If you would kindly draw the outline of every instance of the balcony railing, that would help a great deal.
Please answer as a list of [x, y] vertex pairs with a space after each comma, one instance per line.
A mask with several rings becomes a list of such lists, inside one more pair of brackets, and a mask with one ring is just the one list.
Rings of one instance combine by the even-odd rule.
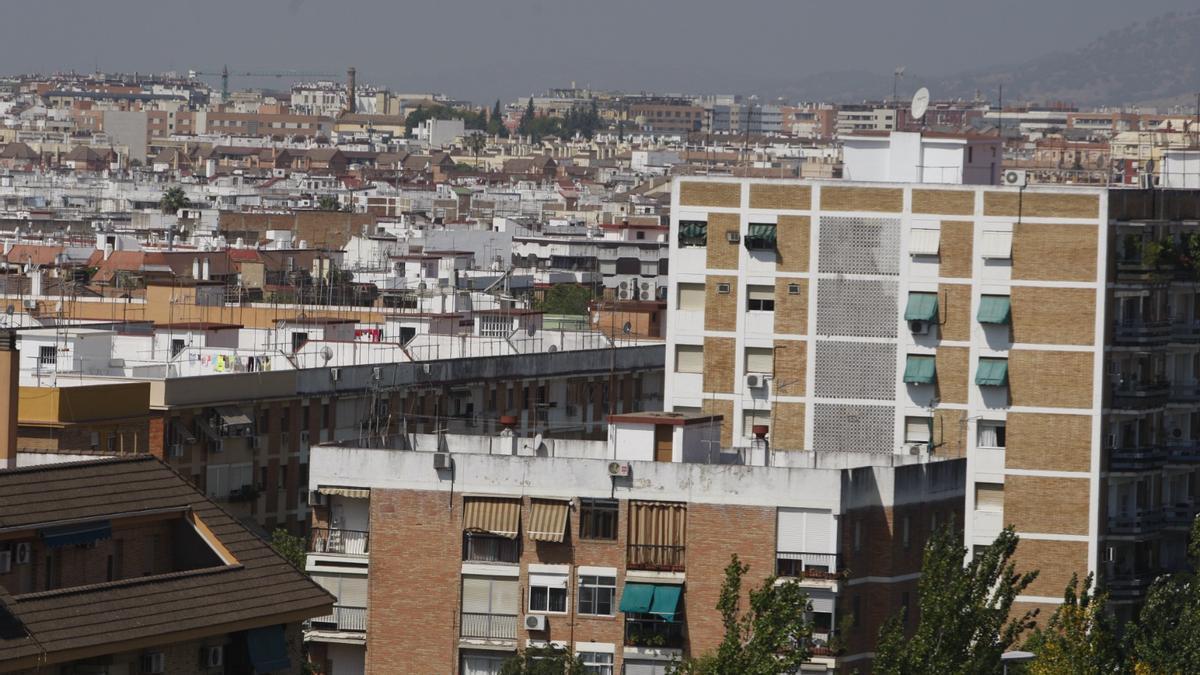
[[781, 577], [790, 577], [812, 579], [825, 579], [832, 580], [840, 578], [842, 570], [838, 553], [832, 553], [792, 552], [780, 551], [776, 553], [777, 563], [777, 575]]
[[627, 568], [631, 569], [679, 572], [684, 571], [685, 561], [685, 546], [679, 545], [664, 545], [628, 544]]
[[1108, 517], [1108, 529], [1110, 534], [1138, 534], [1147, 532], [1161, 523], [1162, 519], [1162, 511], [1153, 507], [1139, 510], [1118, 513]]
[[1108, 458], [1110, 471], [1145, 471], [1160, 468], [1166, 457], [1166, 452], [1162, 447], [1156, 446], [1147, 447], [1118, 447], [1110, 450]]
[[317, 617], [310, 620], [310, 626], [315, 629], [335, 630], [345, 632], [365, 632], [367, 625], [367, 611], [365, 607], [357, 607], [338, 605], [334, 605], [332, 614], [322, 617]]
[[319, 553], [366, 555], [369, 550], [369, 532], [336, 528], [313, 528], [310, 533], [309, 540], [309, 551]]
[[1168, 464], [1182, 464], [1189, 465], [1200, 463], [1200, 441], [1190, 441], [1184, 441], [1172, 442], [1167, 445], [1166, 450], [1167, 455], [1166, 460]]
[[464, 612], [461, 616], [461, 638], [515, 640], [517, 629], [517, 614], [500, 614], [470, 613]]
[[465, 533], [463, 547], [463, 561], [474, 562], [505, 563], [515, 563], [519, 562], [520, 549], [518, 540], [495, 536], [469, 533]]
[[631, 614], [626, 617], [625, 626], [624, 644], [628, 646], [649, 647], [682, 648], [684, 641], [683, 621], [668, 621], [659, 617], [643, 614]]
[[1170, 320], [1127, 319], [1114, 322], [1114, 337], [1119, 340], [1130, 340], [1142, 342], [1158, 340], [1167, 338], [1172, 332], [1173, 327]]
[[1164, 524], [1174, 527], [1190, 527], [1197, 513], [1197, 508], [1195, 504], [1184, 502], [1167, 505], [1162, 508], [1162, 520]]
[[1172, 383], [1170, 396], [1173, 402], [1180, 401], [1190, 401], [1192, 402], [1200, 400], [1200, 383]]
[[811, 655], [819, 657], [831, 657], [840, 655], [844, 650], [841, 648], [836, 631], [822, 630], [814, 630], [810, 640]]
[[1139, 408], [1152, 407], [1163, 403], [1170, 397], [1171, 389], [1169, 381], [1162, 379], [1153, 379], [1143, 380], [1135, 378], [1129, 378], [1113, 384], [1111, 390], [1113, 398], [1114, 407]]
[[1115, 597], [1137, 597], [1143, 594], [1153, 582], [1158, 573], [1147, 569], [1136, 569], [1111, 563], [1106, 566], [1105, 583], [1110, 593]]

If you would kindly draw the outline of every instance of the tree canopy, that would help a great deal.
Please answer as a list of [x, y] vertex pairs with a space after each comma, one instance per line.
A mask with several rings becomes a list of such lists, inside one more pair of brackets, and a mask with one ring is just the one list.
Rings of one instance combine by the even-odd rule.
[[881, 629], [873, 671], [885, 675], [915, 675], [927, 673], [970, 675], [1002, 672], [1001, 655], [1015, 644], [1020, 636], [1034, 624], [1032, 611], [1011, 617], [1014, 600], [1037, 577], [1037, 572], [1018, 573], [1011, 560], [1019, 540], [1011, 527], [1002, 531], [993, 543], [964, 565], [966, 553], [960, 532], [952, 522], [933, 533], [926, 545], [919, 585], [919, 622], [913, 635], [905, 635], [903, 616], [891, 617]]
[[500, 675], [583, 675], [585, 671], [581, 660], [566, 650], [552, 646], [544, 647], [528, 647], [505, 661], [500, 670]]
[[421, 123], [429, 119], [447, 120], [452, 119], [463, 119], [465, 129], [486, 130], [487, 126], [486, 114], [469, 110], [441, 105], [419, 106], [405, 117], [406, 132], [409, 133]]
[[278, 527], [272, 533], [270, 544], [279, 554], [300, 570], [305, 570], [307, 551], [305, 540], [301, 537], [290, 534], [287, 530]]
[[188, 208], [191, 204], [182, 187], [176, 186], [165, 189], [159, 203], [159, 207], [164, 214], [175, 214], [181, 209]]
[[536, 303], [536, 308], [549, 314], [576, 315], [587, 315], [589, 311], [589, 304], [593, 296], [592, 291], [584, 286], [572, 284], [559, 284], [550, 288], [543, 299]]
[[1057, 608], [1044, 627], [1036, 628], [1024, 648], [1038, 656], [1027, 668], [1028, 675], [1099, 675], [1122, 672], [1122, 653], [1112, 617], [1107, 608], [1107, 594], [1093, 591], [1093, 577], [1089, 574], [1081, 586], [1077, 575], [1073, 575], [1064, 593], [1064, 603]]
[[1200, 517], [1193, 521], [1188, 551], [1191, 569], [1159, 577], [1151, 586], [1137, 619], [1128, 626], [1130, 655], [1137, 673], [1178, 673], [1195, 672], [1200, 661], [1200, 580], [1195, 571], [1200, 562]]

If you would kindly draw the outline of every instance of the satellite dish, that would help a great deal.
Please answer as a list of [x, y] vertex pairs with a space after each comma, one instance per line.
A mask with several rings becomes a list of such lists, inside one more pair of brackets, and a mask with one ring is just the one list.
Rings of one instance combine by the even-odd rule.
[[632, 327], [631, 322], [627, 321], [623, 324], [622, 330], [625, 335], [629, 335], [632, 331]]
[[331, 360], [333, 356], [333, 350], [328, 346], [324, 346], [321, 351], [321, 355], [324, 361], [327, 362]]
[[927, 110], [930, 96], [929, 91], [926, 87], [921, 87], [914, 95], [911, 104], [911, 115], [914, 120], [919, 120], [924, 116]]
[[14, 314], [15, 309], [13, 303], [12, 305], [11, 303], [7, 305], [6, 310], [6, 315], [10, 317]]

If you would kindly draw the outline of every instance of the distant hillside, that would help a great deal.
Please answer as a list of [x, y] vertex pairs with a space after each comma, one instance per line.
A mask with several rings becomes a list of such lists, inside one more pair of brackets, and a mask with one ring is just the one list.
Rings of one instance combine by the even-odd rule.
[[[1038, 101], [1065, 100], [1081, 105], [1124, 105], [1171, 102], [1183, 103], [1200, 90], [1200, 12], [1185, 14], [1170, 14], [1110, 32], [1081, 49], [1042, 56], [1021, 64], [991, 67], [923, 81], [937, 98], [971, 98], [978, 89], [986, 98], [994, 98], [997, 87], [1003, 83], [1005, 100]], [[856, 72], [824, 73], [777, 85], [772, 93], [790, 99], [850, 102], [891, 96], [892, 75]], [[910, 91], [918, 77], [907, 77], [904, 88]]]

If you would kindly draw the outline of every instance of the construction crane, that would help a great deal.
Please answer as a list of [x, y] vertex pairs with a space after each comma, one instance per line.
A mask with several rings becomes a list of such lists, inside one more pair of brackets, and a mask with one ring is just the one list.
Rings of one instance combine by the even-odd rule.
[[289, 71], [255, 72], [248, 71], [242, 72], [231, 72], [226, 64], [222, 69], [220, 73], [189, 70], [189, 78], [193, 79], [199, 76], [221, 76], [222, 101], [228, 100], [229, 90], [229, 80], [230, 76], [239, 77], [273, 77], [277, 78], [294, 77], [337, 77], [336, 74], [327, 73], [305, 72]]

